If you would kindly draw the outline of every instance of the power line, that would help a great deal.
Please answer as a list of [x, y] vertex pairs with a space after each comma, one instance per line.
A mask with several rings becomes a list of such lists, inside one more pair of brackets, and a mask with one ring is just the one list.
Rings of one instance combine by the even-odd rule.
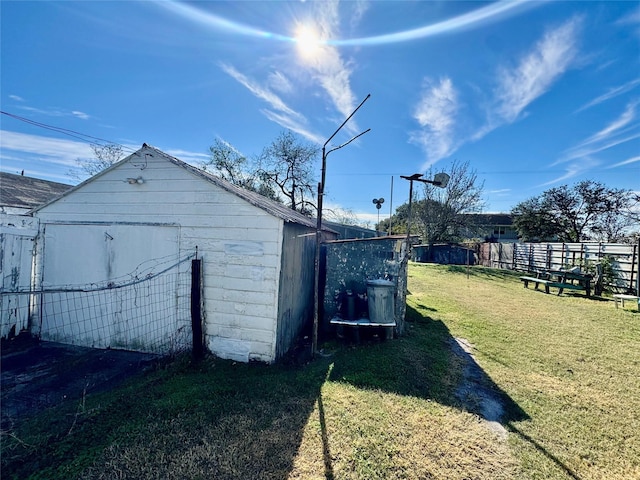
[[0, 113], [9, 117], [37, 127], [52, 131], [78, 139], [78, 140], [92, 144], [103, 144], [116, 145], [122, 148], [123, 151], [133, 152], [136, 151], [119, 143], [73, 130], [64, 128], [35, 121], [18, 115], [3, 111], [0, 111]]

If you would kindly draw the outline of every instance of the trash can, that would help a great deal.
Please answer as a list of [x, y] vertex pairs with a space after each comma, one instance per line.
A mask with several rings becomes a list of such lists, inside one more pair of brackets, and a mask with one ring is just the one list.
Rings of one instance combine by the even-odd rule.
[[395, 320], [395, 294], [395, 283], [384, 279], [368, 280], [367, 283], [368, 309], [370, 322], [383, 324], [388, 323], [393, 324]]

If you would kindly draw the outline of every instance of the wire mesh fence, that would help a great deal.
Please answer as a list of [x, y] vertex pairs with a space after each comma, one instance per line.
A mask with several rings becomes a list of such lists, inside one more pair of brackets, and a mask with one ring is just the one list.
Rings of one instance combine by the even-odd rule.
[[[162, 354], [172, 354], [190, 349], [192, 344], [190, 305], [191, 291], [190, 256], [182, 259], [168, 258], [156, 260], [144, 268], [137, 268], [133, 273], [119, 279], [83, 285], [51, 286], [38, 290], [1, 292], [3, 322], [7, 319], [28, 317], [30, 333], [44, 340], [97, 348], [114, 348]], [[27, 313], [16, 309], [28, 309]], [[12, 306], [5, 312], [5, 306]]]

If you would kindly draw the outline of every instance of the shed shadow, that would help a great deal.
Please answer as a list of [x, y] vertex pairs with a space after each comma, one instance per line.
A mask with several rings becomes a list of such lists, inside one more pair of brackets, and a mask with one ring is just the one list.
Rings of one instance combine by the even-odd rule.
[[[72, 467], [86, 479], [121, 478], [287, 478], [293, 471], [307, 425], [310, 421], [319, 423], [322, 443], [316, 454], [324, 466], [324, 478], [334, 478], [332, 460], [321, 389], [327, 379], [331, 358], [321, 358], [309, 363], [295, 359], [287, 363], [269, 366], [261, 363], [244, 364], [209, 356], [200, 362], [192, 362], [188, 355], [159, 364], [143, 373], [129, 352], [84, 349], [45, 342], [25, 345], [23, 359], [18, 363], [18, 351], [7, 357], [3, 348], [3, 376], [10, 367], [16, 379], [27, 379], [30, 392], [16, 388], [10, 403], [3, 386], [3, 433], [17, 439], [23, 437], [26, 428], [33, 428], [32, 433], [52, 438], [45, 444], [33, 444], [31, 440], [12, 442], [10, 455], [3, 458], [1, 470], [11, 478], [27, 478], [40, 472], [51, 477]], [[99, 388], [87, 388], [86, 371], [94, 375], [92, 385], [97, 385], [110, 367], [103, 362], [113, 354], [128, 360], [125, 365], [139, 374], [126, 383], [119, 377]], [[77, 452], [78, 456], [55, 454], [61, 449]], [[32, 408], [24, 410], [22, 404], [29, 404]], [[138, 433], [123, 436], [122, 431]]]
[[[418, 396], [477, 415], [486, 421], [489, 428], [504, 437], [507, 432], [517, 435], [549, 459], [571, 479], [580, 480], [577, 474], [543, 446], [516, 426], [516, 422], [529, 420], [530, 416], [502, 389], [497, 385], [478, 363], [473, 354], [475, 348], [463, 339], [453, 337], [445, 324], [441, 321], [421, 314], [407, 304], [407, 335], [390, 342], [370, 342], [362, 347], [343, 352], [334, 360], [334, 367], [329, 376], [331, 381], [346, 382], [362, 389], [379, 389], [402, 395]], [[420, 351], [415, 350], [416, 345], [420, 345]], [[384, 362], [375, 361], [384, 357]]]
[[[335, 360], [329, 380], [349, 383], [359, 388], [370, 389], [380, 389], [402, 395], [409, 395], [432, 400], [475, 414], [490, 422], [497, 422], [505, 426], [509, 422], [525, 420], [529, 417], [518, 404], [491, 379], [478, 364], [472, 354], [470, 346], [462, 340], [453, 337], [443, 322], [421, 314], [407, 304], [406, 324], [407, 334], [392, 341], [383, 342], [371, 340], [359, 348], [342, 353]], [[416, 352], [416, 345], [420, 345], [420, 350]], [[384, 362], [377, 361], [384, 356]]]

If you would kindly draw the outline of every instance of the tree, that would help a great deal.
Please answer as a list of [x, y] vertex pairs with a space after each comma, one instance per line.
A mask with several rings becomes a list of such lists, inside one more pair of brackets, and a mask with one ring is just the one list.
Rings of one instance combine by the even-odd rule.
[[114, 144], [107, 144], [103, 145], [97, 144], [91, 144], [90, 147], [95, 157], [88, 159], [77, 159], [76, 161], [81, 171], [73, 170], [68, 171], [68, 176], [77, 180], [84, 180], [85, 178], [93, 176], [98, 173], [116, 163], [124, 156], [122, 145]]
[[555, 239], [563, 231], [564, 227], [557, 217], [552, 214], [553, 209], [547, 198], [534, 197], [518, 204], [512, 208], [511, 212], [513, 224], [517, 231], [520, 237], [524, 241], [542, 241]]
[[230, 144], [220, 139], [216, 139], [213, 145], [209, 147], [210, 155], [210, 159], [206, 162], [201, 163], [201, 168], [206, 171], [210, 170], [215, 174], [227, 181], [237, 186], [260, 194], [274, 200], [278, 200], [275, 190], [267, 183], [261, 180], [259, 169], [236, 149]]
[[[456, 160], [452, 164], [448, 173], [450, 177], [447, 187], [441, 188], [432, 184], [424, 184], [423, 191], [424, 198], [412, 206], [412, 218], [422, 238], [422, 242], [428, 243], [458, 241], [463, 238], [470, 228], [464, 214], [481, 212], [484, 206], [482, 198], [484, 182], [478, 183], [477, 173], [470, 169], [468, 161], [460, 163]], [[425, 178], [432, 179], [435, 173], [432, 168], [426, 174]]]
[[317, 208], [312, 200], [315, 190], [316, 183], [313, 176], [313, 161], [319, 150], [314, 146], [303, 143], [296, 138], [292, 132], [288, 131], [282, 133], [268, 146], [262, 151], [258, 162], [259, 166], [258, 171], [259, 178], [265, 183], [269, 183], [283, 196], [291, 209], [299, 211], [304, 214], [309, 215]]
[[[391, 223], [391, 235], [401, 234], [405, 234], [406, 232], [408, 216], [408, 202], [397, 207], [394, 214], [389, 218], [384, 219], [374, 226], [376, 230], [382, 232], [389, 232], [389, 224]], [[413, 210], [413, 203], [412, 208]]]
[[523, 240], [542, 240], [554, 237], [563, 242], [578, 242], [590, 240], [616, 241], [625, 230], [632, 225], [633, 218], [631, 212], [634, 199], [632, 191], [608, 188], [600, 182], [584, 180], [570, 188], [565, 185], [545, 191], [538, 197], [534, 197], [518, 204], [512, 210], [513, 222]]

